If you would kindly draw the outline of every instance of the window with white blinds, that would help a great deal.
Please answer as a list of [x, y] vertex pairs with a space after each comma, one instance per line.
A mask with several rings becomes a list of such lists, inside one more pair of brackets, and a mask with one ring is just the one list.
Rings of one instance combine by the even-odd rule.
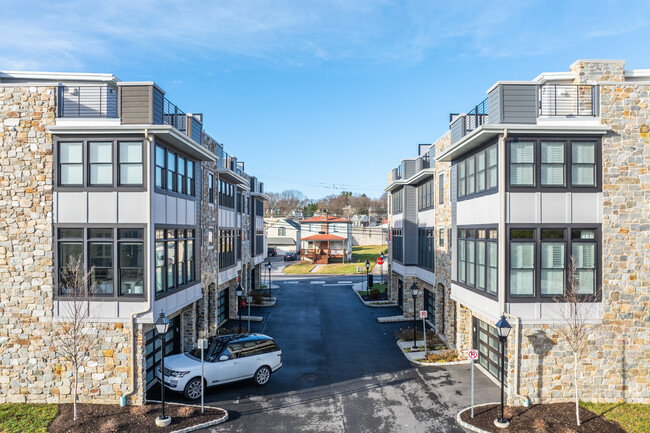
[[529, 296], [534, 294], [535, 270], [535, 242], [523, 242], [519, 241], [511, 243], [510, 248], [511, 255], [510, 288], [510, 294], [514, 296]]
[[596, 272], [596, 238], [594, 230], [576, 229], [572, 229], [572, 255], [575, 262], [575, 267], [577, 290], [578, 294], [592, 294], [595, 292]]
[[541, 186], [564, 186], [565, 184], [564, 176], [565, 170], [564, 160], [565, 150], [565, 143], [561, 141], [559, 142], [549, 142], [541, 141]]
[[487, 174], [487, 189], [497, 188], [497, 149], [496, 145], [492, 145], [486, 150], [487, 156], [487, 167], [488, 165]]
[[565, 243], [553, 242], [542, 242], [541, 249], [541, 295], [561, 295], [564, 289], [565, 247]]
[[535, 186], [535, 142], [529, 141], [531, 142], [512, 142], [510, 145], [511, 156], [510, 161], [510, 186]]
[[572, 142], [572, 166], [571, 170], [572, 184], [574, 186], [596, 186], [596, 146], [595, 142]]
[[470, 287], [493, 295], [497, 293], [497, 264], [498, 260], [497, 253], [497, 230], [492, 228], [469, 228], [458, 230], [457, 259], [458, 257], [458, 281]]
[[457, 188], [459, 198], [481, 193], [497, 188], [497, 147], [495, 143], [488, 147], [481, 150], [459, 162], [457, 165], [458, 181]]

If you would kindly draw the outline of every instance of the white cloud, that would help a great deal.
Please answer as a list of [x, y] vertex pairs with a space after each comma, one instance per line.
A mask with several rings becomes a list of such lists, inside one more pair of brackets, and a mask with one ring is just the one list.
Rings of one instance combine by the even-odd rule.
[[341, 61], [390, 62], [408, 66], [419, 63], [435, 49], [458, 57], [476, 55], [498, 58], [551, 52], [564, 44], [588, 41], [595, 38], [622, 34], [647, 27], [647, 23], [633, 18], [648, 16], [648, 2], [602, 3], [595, 9], [593, 3], [515, 1], [499, 2], [472, 1], [452, 2], [413, 0], [308, 0], [188, 1], [122, 0], [95, 2], [80, 0], [45, 1], [41, 2], [0, 0], [0, 69], [53, 69], [83, 70], [86, 65], [100, 60], [106, 64], [159, 58], [191, 62], [197, 57], [227, 60], [242, 58], [295, 67], [321, 62]]

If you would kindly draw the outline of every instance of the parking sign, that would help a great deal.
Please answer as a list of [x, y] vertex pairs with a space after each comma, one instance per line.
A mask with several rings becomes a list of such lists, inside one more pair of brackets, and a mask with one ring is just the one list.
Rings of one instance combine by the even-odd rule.
[[474, 360], [478, 359], [478, 355], [479, 355], [477, 350], [476, 350], [473, 349], [468, 351], [468, 358], [472, 360]]
[[420, 311], [419, 314], [420, 318], [424, 318], [423, 319], [428, 317], [428, 312], [424, 310], [422, 311]]

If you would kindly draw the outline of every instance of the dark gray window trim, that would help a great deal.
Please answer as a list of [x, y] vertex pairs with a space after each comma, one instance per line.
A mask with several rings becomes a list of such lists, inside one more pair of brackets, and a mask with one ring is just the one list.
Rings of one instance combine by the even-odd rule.
[[[398, 215], [404, 213], [404, 205], [403, 201], [404, 199], [403, 195], [404, 187], [400, 187], [391, 193], [391, 209], [392, 215]], [[399, 209], [395, 210], [395, 204], [397, 201], [400, 205]], [[399, 198], [394, 196], [399, 195]]]
[[444, 173], [440, 173], [438, 179], [438, 203], [439, 205], [443, 205], [445, 201], [444, 194], [445, 179], [445, 175]]
[[[497, 289], [496, 293], [492, 294], [487, 291], [487, 289], [484, 291], [457, 280], [452, 280], [452, 283], [472, 292], [479, 294], [491, 300], [498, 300], [499, 289], [498, 278], [497, 280]], [[455, 230], [475, 229], [498, 230], [498, 224], [479, 224], [477, 225], [469, 225], [457, 226]], [[456, 276], [460, 275], [458, 271], [459, 266], [457, 244], [454, 249], [454, 253], [456, 256]], [[475, 260], [474, 265], [477, 270], [478, 267], [478, 261], [475, 254]], [[497, 260], [498, 258], [498, 242], [497, 240]], [[475, 279], [476, 281], [477, 272], [475, 272]], [[473, 241], [477, 241], [475, 237]], [[501, 234], [497, 235], [501, 237]], [[486, 271], [487, 269], [487, 263], [486, 265]], [[498, 263], [497, 268], [498, 270]]]
[[[505, 149], [505, 160], [506, 192], [602, 192], [602, 136], [580, 135], [568, 135], [513, 135], [507, 139]], [[535, 148], [534, 178], [535, 186], [510, 186], [510, 143], [520, 141], [533, 141]], [[596, 142], [596, 153], [595, 158], [596, 172], [595, 174], [596, 186], [575, 186], [571, 185], [571, 173], [572, 155], [571, 142]], [[565, 187], [553, 186], [541, 186], [541, 141], [565, 141], [564, 158]]]
[[60, 295], [58, 290], [59, 278], [59, 249], [58, 228], [72, 228], [83, 229], [83, 236], [82, 243], [84, 263], [84, 272], [88, 272], [88, 247], [87, 228], [110, 228], [113, 232], [113, 238], [111, 241], [113, 244], [113, 273], [114, 271], [113, 283], [114, 287], [113, 296], [95, 295], [92, 299], [107, 301], [130, 302], [142, 302], [146, 299], [144, 293], [141, 295], [119, 295], [119, 269], [118, 262], [119, 258], [117, 230], [121, 228], [126, 229], [130, 228], [143, 229], [144, 265], [144, 286], [146, 291], [149, 281], [148, 270], [146, 265], [149, 251], [149, 242], [146, 235], [147, 224], [135, 224], [123, 223], [119, 224], [111, 223], [58, 223], [53, 225], [53, 232], [54, 252], [53, 250], [54, 296], [54, 300], [64, 301], [74, 299], [68, 296]]
[[[158, 229], [191, 229], [195, 230], [194, 244], [195, 254], [195, 273], [196, 279], [183, 285], [161, 293], [156, 293], [155, 288], [155, 279], [154, 284], [151, 288], [154, 295], [154, 299], [158, 300], [179, 292], [197, 284], [201, 284], [201, 243], [200, 239], [201, 233], [199, 226], [183, 225], [155, 224], [152, 231], [152, 240], [155, 251], [156, 236], [154, 232]], [[155, 256], [152, 262], [152, 269], [155, 274]]]
[[[166, 187], [167, 177], [167, 156], [170, 151], [176, 155], [176, 157], [180, 157], [187, 161], [193, 162], [194, 168], [194, 195], [186, 194], [159, 188], [155, 184], [155, 172], [154, 175], [154, 187], [153, 189], [156, 193], [185, 199], [195, 201], [200, 199], [196, 192], [196, 187], [197, 183], [196, 179], [197, 171], [197, 167], [200, 162], [174, 147], [157, 138], [152, 143], [152, 151], [155, 170], [155, 149], [157, 145], [165, 149], [165, 168], [163, 172], [163, 178]], [[178, 177], [178, 171], [174, 171], [174, 176]], [[187, 178], [187, 169], [185, 173], [185, 178]]]
[[[497, 183], [495, 187], [483, 190], [484, 191], [477, 192], [478, 175], [477, 164], [477, 158], [475, 158], [475, 168], [474, 172], [475, 180], [475, 184], [474, 193], [470, 194], [466, 194], [462, 197], [458, 196], [458, 190], [459, 175], [456, 176], [456, 200], [457, 202], [476, 198], [484, 196], [498, 193], [499, 187], [499, 176], [497, 175]], [[477, 148], [459, 157], [452, 162], [452, 166], [456, 166], [467, 159], [494, 145], [497, 153], [497, 174], [500, 169], [498, 161], [499, 161], [499, 151], [498, 140], [490, 140]], [[486, 182], [487, 187], [488, 166], [486, 157], [486, 166], [485, 168]], [[467, 170], [466, 174], [465, 178], [467, 178]]]
[[[602, 224], [506, 224], [506, 233], [504, 234], [506, 242], [505, 260], [506, 272], [505, 283], [503, 284], [506, 302], [515, 303], [546, 302], [556, 302], [561, 296], [548, 295], [544, 296], [541, 295], [541, 241], [541, 229], [563, 229], [567, 230], [565, 244], [565, 285], [567, 277], [566, 268], [570, 254], [572, 241], [571, 238], [571, 229], [594, 229], [596, 233], [595, 241], [597, 245], [595, 257], [596, 268], [595, 289], [595, 297], [594, 302], [600, 302], [602, 298]], [[534, 266], [535, 274], [534, 296], [511, 296], [510, 291], [510, 228], [527, 228], [535, 230], [535, 239], [531, 241], [535, 243], [535, 261]], [[580, 298], [586, 299], [589, 295]]]
[[[146, 158], [146, 141], [143, 135], [100, 135], [96, 136], [86, 135], [66, 135], [53, 135], [53, 187], [55, 191], [68, 192], [95, 191], [105, 192], [112, 191], [146, 191], [148, 184], [148, 170], [149, 162]], [[119, 185], [119, 156], [118, 143], [122, 141], [142, 141], [142, 147], [143, 182], [142, 185]], [[89, 156], [89, 142], [103, 142], [113, 142], [112, 155], [112, 175], [113, 173], [112, 185], [90, 185]], [[68, 142], [82, 142], [82, 163], [83, 185], [60, 185], [59, 144]]]
[[[431, 177], [427, 177], [427, 179], [421, 182], [416, 185], [417, 203], [417, 208], [418, 212], [421, 212], [433, 209], [435, 208], [435, 179], [433, 175], [429, 176]], [[432, 192], [433, 193], [431, 202], [429, 206], [425, 207], [421, 207], [420, 198], [420, 188], [427, 183], [431, 183], [431, 191], [430, 196]]]

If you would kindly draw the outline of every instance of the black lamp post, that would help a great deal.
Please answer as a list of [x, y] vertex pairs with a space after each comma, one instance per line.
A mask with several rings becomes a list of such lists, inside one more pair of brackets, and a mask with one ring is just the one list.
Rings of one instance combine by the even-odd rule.
[[382, 285], [384, 283], [383, 274], [383, 270], [384, 256], [383, 251], [380, 255], [381, 260], [382, 264], [380, 265], [381, 281]]
[[417, 332], [416, 325], [417, 327], [416, 308], [416, 299], [419, 293], [419, 289], [415, 282], [413, 283], [410, 288], [411, 293], [413, 298], [414, 305], [413, 320], [414, 327], [413, 348], [414, 350], [417, 349], [417, 345], [416, 340]]
[[367, 260], [365, 264], [367, 274], [366, 283], [366, 297], [369, 298], [369, 293], [370, 289], [369, 282], [369, 270], [370, 264], [368, 260]]
[[236, 293], [238, 298], [238, 302], [239, 322], [239, 334], [243, 333], [242, 332], [242, 307], [241, 302], [243, 293], [243, 289], [240, 283], [239, 283], [236, 289]]
[[269, 260], [265, 265], [268, 270], [268, 281], [269, 286], [268, 288], [269, 296], [269, 300], [270, 302], [272, 297], [271, 294], [271, 271], [272, 265], [269, 258]]
[[165, 390], [164, 381], [165, 369], [164, 365], [165, 353], [165, 336], [169, 328], [169, 320], [162, 311], [155, 323], [156, 330], [161, 340], [161, 398], [162, 414], [157, 420], [157, 424], [166, 426], [170, 423], [171, 419], [165, 415], [165, 399], [164, 388]]
[[505, 315], [502, 315], [500, 319], [496, 324], [497, 329], [501, 346], [501, 367], [500, 371], [501, 377], [501, 409], [500, 418], [499, 418], [493, 422], [497, 427], [504, 428], [510, 424], [504, 417], [504, 398], [505, 366], [505, 354], [507, 338], [511, 330], [511, 326], [506, 319]]

